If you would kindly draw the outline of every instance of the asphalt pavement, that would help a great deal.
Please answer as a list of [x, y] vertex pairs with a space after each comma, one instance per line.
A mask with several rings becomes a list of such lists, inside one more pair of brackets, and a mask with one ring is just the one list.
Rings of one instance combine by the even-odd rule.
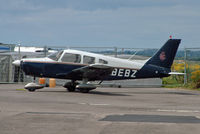
[[22, 84], [0, 84], [0, 134], [38, 134], [36, 133], [45, 134], [200, 134], [200, 91], [180, 89], [154, 88], [98, 88], [89, 93], [67, 92], [65, 88], [59, 86], [54, 88], [46, 88], [38, 90], [34, 92], [29, 92], [23, 89], [24, 85]]

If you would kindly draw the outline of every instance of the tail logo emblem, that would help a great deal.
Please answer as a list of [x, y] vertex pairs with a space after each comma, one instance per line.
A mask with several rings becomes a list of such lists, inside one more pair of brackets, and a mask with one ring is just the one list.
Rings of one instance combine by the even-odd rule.
[[165, 52], [161, 52], [159, 57], [161, 61], [164, 61], [166, 58]]

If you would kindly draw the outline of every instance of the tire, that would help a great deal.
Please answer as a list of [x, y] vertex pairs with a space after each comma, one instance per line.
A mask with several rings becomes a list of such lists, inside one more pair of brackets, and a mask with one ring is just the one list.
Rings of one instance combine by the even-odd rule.
[[66, 83], [62, 86], [66, 88], [68, 92], [75, 92], [76, 85], [79, 84], [77, 82], [73, 83], [72, 82], [68, 82]]
[[35, 88], [31, 88], [27, 90], [30, 92], [35, 92], [36, 89]]
[[70, 92], [75, 92], [75, 87], [71, 86], [67, 88], [67, 91]]
[[64, 84], [63, 87], [67, 88], [67, 89], [72, 85], [71, 82], [68, 82]]

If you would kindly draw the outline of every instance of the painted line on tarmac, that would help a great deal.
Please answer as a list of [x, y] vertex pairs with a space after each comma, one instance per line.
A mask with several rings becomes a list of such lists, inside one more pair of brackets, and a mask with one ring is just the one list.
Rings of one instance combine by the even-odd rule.
[[98, 104], [92, 103], [88, 105], [99, 106], [107, 106], [111, 104]]
[[144, 122], [161, 123], [198, 123], [198, 124], [200, 123], [200, 119], [194, 116], [185, 116], [169, 115], [148, 115], [142, 114], [144, 115], [130, 114], [125, 114], [123, 115], [109, 115], [99, 120], [99, 121], [103, 121], [118, 122]]
[[109, 106], [111, 104], [107, 104], [95, 103], [77, 103], [81, 105], [85, 105], [98, 106]]
[[81, 105], [86, 105], [88, 103], [77, 103]]
[[158, 112], [171, 112], [184, 113], [199, 113], [200, 111], [198, 110], [171, 110], [161, 109], [157, 109]]

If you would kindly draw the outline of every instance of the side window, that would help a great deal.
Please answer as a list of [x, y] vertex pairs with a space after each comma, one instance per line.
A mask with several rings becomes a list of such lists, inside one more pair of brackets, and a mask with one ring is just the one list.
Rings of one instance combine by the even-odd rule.
[[86, 64], [94, 64], [95, 62], [95, 58], [93, 57], [88, 56], [84, 56], [83, 59], [83, 63]]
[[108, 64], [108, 61], [102, 60], [104, 59], [99, 59], [99, 63], [106, 64]]
[[61, 60], [63, 62], [67, 62], [80, 63], [81, 59], [81, 56], [77, 54], [65, 53]]

